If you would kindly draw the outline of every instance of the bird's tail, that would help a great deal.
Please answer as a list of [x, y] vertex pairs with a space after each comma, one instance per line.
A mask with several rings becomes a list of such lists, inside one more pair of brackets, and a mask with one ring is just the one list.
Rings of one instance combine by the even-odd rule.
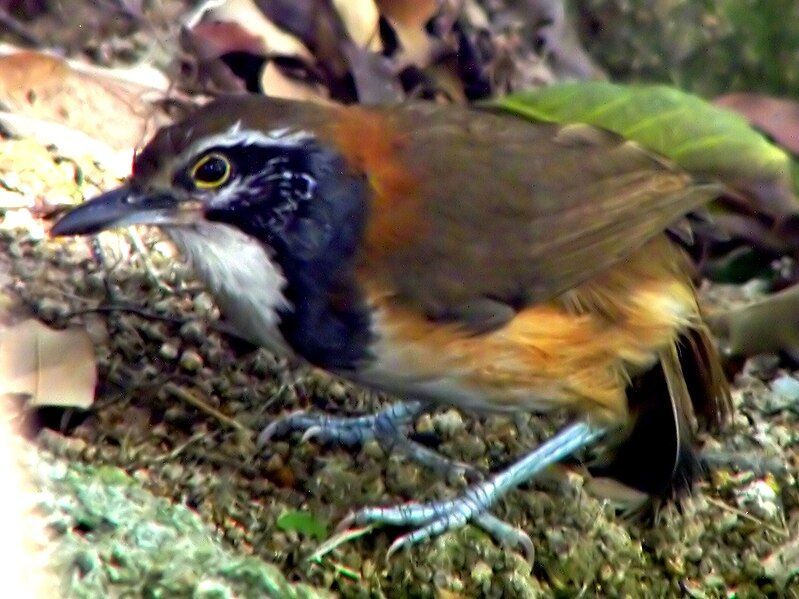
[[592, 474], [612, 478], [627, 486], [652, 496], [669, 497], [688, 491], [702, 469], [696, 453], [697, 433], [702, 430], [716, 430], [729, 420], [732, 410], [729, 386], [722, 370], [717, 351], [704, 325], [691, 329], [674, 344], [662, 352], [659, 361], [652, 369], [636, 377], [628, 389], [628, 399], [634, 422], [623, 441], [614, 447], [611, 457], [602, 464], [591, 468]]

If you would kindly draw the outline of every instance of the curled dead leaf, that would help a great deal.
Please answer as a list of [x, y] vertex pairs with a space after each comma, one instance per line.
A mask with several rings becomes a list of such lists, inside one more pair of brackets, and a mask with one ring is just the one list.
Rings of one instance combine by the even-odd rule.
[[431, 57], [432, 39], [425, 29], [426, 23], [435, 16], [439, 9], [439, 2], [435, 0], [376, 0], [377, 5], [383, 17], [387, 19], [393, 28], [405, 53], [405, 60], [418, 66], [426, 66]]
[[799, 347], [799, 286], [795, 285], [752, 304], [727, 311], [708, 315], [708, 323], [726, 354], [750, 356], [754, 354], [790, 350]]
[[48, 406], [73, 407], [84, 409], [90, 408], [94, 400], [94, 392], [97, 381], [97, 371], [93, 345], [85, 330], [78, 328], [62, 330], [51, 329], [35, 319], [27, 319], [0, 332], [0, 394], [22, 394], [30, 397], [29, 407]]
[[375, 52], [380, 52], [382, 45], [379, 34], [379, 22], [380, 14], [374, 0], [332, 0], [334, 6], [351, 39], [358, 47]]
[[404, 27], [422, 29], [431, 18], [439, 11], [439, 0], [375, 0], [380, 13], [389, 20]]
[[785, 98], [779, 98], [755, 93], [741, 92], [728, 94], [719, 97], [713, 102], [720, 106], [733, 110], [746, 118], [749, 122], [769, 135], [778, 143], [795, 154], [799, 155], [799, 102]]
[[260, 78], [260, 85], [262, 90], [266, 95], [282, 98], [309, 101], [323, 102], [327, 101], [327, 95], [326, 91], [323, 87], [304, 82], [285, 75], [274, 61], [268, 61], [265, 65]]
[[260, 41], [263, 46], [263, 55], [295, 56], [310, 63], [314, 61], [312, 53], [298, 37], [282, 29], [277, 25], [251, 0], [228, 0], [219, 6], [208, 11], [207, 20], [234, 26], [245, 33], [238, 32], [237, 39], [245, 34]]
[[151, 86], [136, 83], [114, 71], [87, 67], [78, 67], [60, 58], [39, 52], [21, 51], [0, 57], [0, 103], [10, 111], [18, 115], [57, 123], [99, 139], [114, 149], [130, 149], [143, 141], [147, 135], [167, 122], [154, 106], [153, 101], [163, 96], [164, 78], [154, 79]]
[[262, 38], [252, 33], [240, 24], [235, 22], [211, 21], [213, 22], [202, 22], [190, 30], [192, 34], [208, 41], [208, 49], [216, 52], [216, 56], [220, 56], [230, 52], [245, 52], [257, 55], [267, 55], [267, 47]]

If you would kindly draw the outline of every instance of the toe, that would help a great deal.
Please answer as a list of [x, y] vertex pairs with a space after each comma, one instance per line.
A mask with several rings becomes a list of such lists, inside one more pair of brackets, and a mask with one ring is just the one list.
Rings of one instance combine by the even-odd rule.
[[491, 535], [496, 541], [505, 546], [520, 549], [524, 554], [530, 564], [533, 563], [535, 556], [535, 547], [530, 537], [526, 532], [503, 521], [489, 513], [485, 512], [475, 517], [474, 522]]
[[277, 419], [268, 424], [261, 432], [256, 440], [259, 447], [263, 447], [269, 443], [273, 438], [282, 436], [291, 431], [301, 428], [306, 428], [301, 426], [301, 420], [309, 417], [304, 410], [297, 410], [283, 417]]

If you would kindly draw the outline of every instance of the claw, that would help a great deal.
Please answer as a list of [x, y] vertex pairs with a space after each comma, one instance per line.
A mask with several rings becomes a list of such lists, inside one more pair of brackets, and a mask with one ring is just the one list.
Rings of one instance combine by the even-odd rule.
[[344, 532], [346, 530], [352, 528], [355, 522], [355, 518], [356, 512], [351, 510], [339, 523], [334, 530], [334, 534], [337, 535]]
[[534, 562], [535, 556], [535, 547], [532, 540], [528, 534], [522, 530], [507, 523], [487, 512], [475, 516], [475, 522], [493, 537], [498, 540], [504, 545], [513, 548], [518, 547], [524, 554], [531, 566]]
[[399, 537], [391, 544], [386, 552], [386, 561], [388, 561], [394, 553], [403, 548], [407, 546], [404, 541], [407, 535], [404, 535]]
[[292, 421], [299, 419], [297, 418], [306, 414], [303, 410], [297, 410], [270, 423], [262, 430], [257, 439], [257, 443], [258, 447], [262, 448], [270, 442], [275, 436], [281, 436], [292, 429]]
[[393, 554], [402, 549], [406, 549], [410, 547], [413, 543], [408, 542], [409, 535], [407, 534], [399, 537], [393, 541], [386, 552], [386, 562], [390, 559]]
[[435, 451], [407, 438], [403, 429], [424, 407], [422, 403], [406, 401], [394, 404], [377, 413], [365, 416], [353, 417], [334, 417], [323, 414], [309, 414], [300, 410], [272, 422], [264, 428], [258, 437], [258, 447], [263, 448], [275, 437], [294, 431], [302, 431], [302, 442], [313, 440], [324, 443], [336, 443], [346, 446], [354, 446], [375, 439], [388, 452], [395, 448], [404, 453], [411, 459], [446, 477], [448, 481], [456, 483], [465, 478], [470, 482], [482, 480], [482, 473], [477, 469], [465, 463], [445, 457]]
[[303, 434], [301, 438], [302, 443], [308, 442], [318, 436], [321, 436], [324, 430], [322, 426], [318, 425], [315, 425], [308, 428]]

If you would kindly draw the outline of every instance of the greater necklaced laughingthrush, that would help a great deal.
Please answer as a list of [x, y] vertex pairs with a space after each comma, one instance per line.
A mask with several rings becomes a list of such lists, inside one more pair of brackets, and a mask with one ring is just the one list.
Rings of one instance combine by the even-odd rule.
[[400, 396], [404, 400], [373, 416], [347, 420], [309, 414], [295, 415], [268, 427], [261, 440], [292, 428], [342, 443], [377, 437], [444, 471], [453, 463], [404, 437], [399, 427], [426, 409], [442, 404], [499, 412], [567, 409], [575, 422], [505, 470], [472, 485], [453, 500], [360, 510], [348, 522], [381, 522], [413, 527], [391, 549], [408, 545], [471, 520], [505, 541], [530, 545], [528, 537], [487, 512], [498, 497], [555, 462], [600, 439], [614, 449], [602, 472], [655, 496], [688, 484], [696, 469], [694, 451], [696, 427], [722, 424], [730, 412], [729, 390], [700, 313], [686, 258], [666, 231], [718, 193], [719, 185], [700, 181], [630, 142], [589, 126], [534, 123], [496, 111], [418, 103], [382, 108], [327, 106], [256, 97], [230, 97], [206, 105], [181, 123], [161, 130], [136, 157], [129, 182], [73, 210], [54, 226], [55, 235], [90, 233], [106, 228], [140, 223], [160, 226], [171, 236], [215, 296], [223, 312], [242, 335], [278, 354], [297, 356], [338, 375]]

